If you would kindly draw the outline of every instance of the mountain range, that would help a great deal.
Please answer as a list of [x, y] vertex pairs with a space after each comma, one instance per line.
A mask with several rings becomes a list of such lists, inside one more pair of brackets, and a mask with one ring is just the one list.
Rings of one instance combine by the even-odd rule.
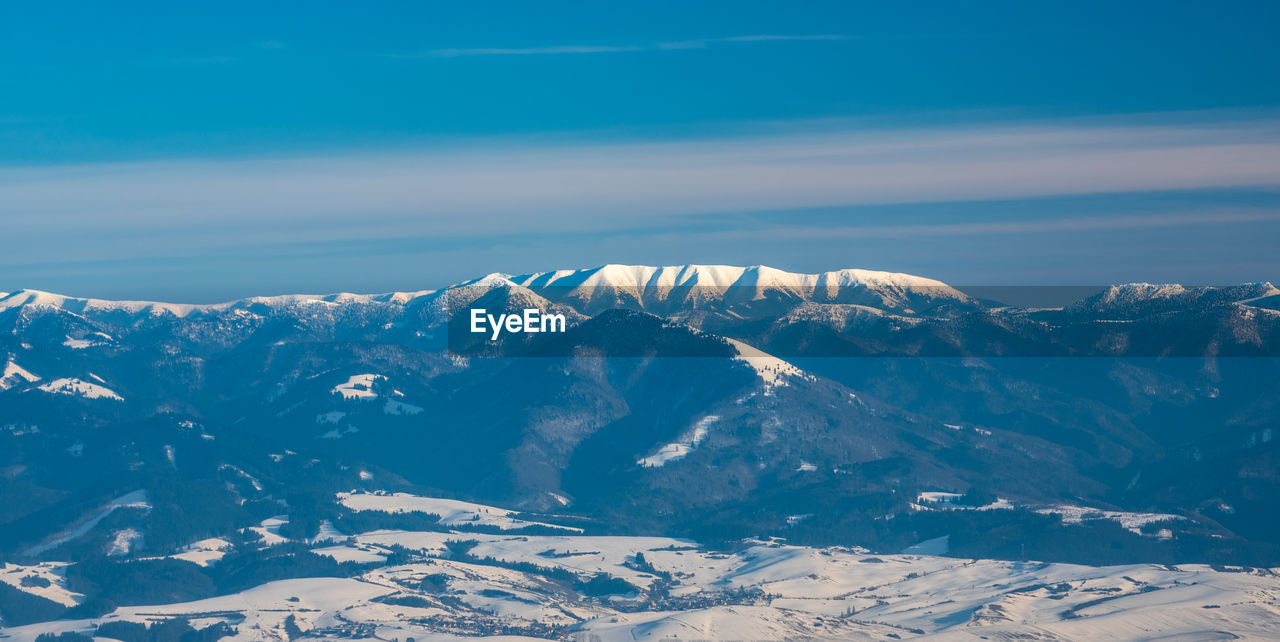
[[[167, 584], [140, 598], [89, 572], [94, 564], [125, 565], [180, 554], [197, 542], [238, 533], [250, 551], [264, 520], [281, 517], [277, 537], [305, 543], [332, 529], [345, 536], [376, 528], [409, 528], [393, 511], [374, 519], [333, 499], [341, 492], [401, 492], [505, 505], [547, 528], [572, 527], [593, 535], [681, 537], [732, 550], [744, 538], [783, 538], [792, 545], [860, 547], [884, 555], [932, 541], [930, 552], [975, 558], [1104, 564], [1152, 562], [1280, 566], [1280, 475], [1275, 438], [1280, 386], [1280, 290], [1267, 283], [1222, 287], [1133, 284], [1108, 287], [1061, 307], [1022, 307], [992, 300], [982, 291], [909, 275], [858, 269], [799, 275], [764, 266], [609, 266], [514, 276], [494, 274], [442, 289], [388, 294], [256, 297], [212, 306], [85, 299], [23, 289], [0, 298], [0, 559], [23, 565], [73, 562], [80, 609], [96, 595], [120, 605], [199, 597]], [[567, 332], [484, 341], [459, 331], [470, 307], [513, 312], [533, 307], [567, 316]], [[214, 594], [300, 573], [255, 561], [227, 577], [206, 570]]]

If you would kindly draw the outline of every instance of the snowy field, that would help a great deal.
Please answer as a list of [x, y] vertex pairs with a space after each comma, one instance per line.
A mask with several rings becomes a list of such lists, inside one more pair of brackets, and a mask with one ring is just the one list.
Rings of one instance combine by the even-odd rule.
[[440, 524], [447, 526], [459, 526], [465, 524], [492, 526], [507, 530], [535, 526], [546, 527], [578, 532], [582, 529], [514, 518], [517, 512], [501, 508], [457, 500], [423, 497], [402, 493], [390, 494], [353, 492], [338, 494], [338, 502], [353, 511], [381, 511], [391, 513], [422, 513], [440, 516]]
[[[1280, 639], [1280, 569], [1141, 564], [1109, 567], [961, 559], [909, 554], [879, 555], [855, 548], [808, 548], [777, 541], [750, 541], [735, 553], [706, 550], [693, 541], [656, 537], [595, 536], [569, 532], [557, 535], [383, 530], [343, 535], [328, 524], [309, 542], [317, 554], [365, 565], [355, 577], [294, 579], [272, 582], [235, 594], [178, 604], [124, 607], [98, 620], [58, 621], [0, 630], [0, 639], [32, 640], [44, 631], [92, 631], [100, 621], [143, 621], [182, 616], [202, 627], [224, 620], [238, 628], [237, 640], [289, 640], [284, 623], [291, 615], [306, 639], [446, 639], [503, 634], [509, 639], [659, 640], [664, 639], [1069, 639]], [[415, 511], [441, 515], [444, 523], [477, 521], [512, 530], [524, 524], [513, 511], [460, 501], [399, 494], [343, 493], [338, 500], [354, 510]], [[0, 569], [0, 580], [19, 588], [23, 577], [37, 576], [29, 590], [68, 605], [84, 598], [65, 589], [61, 565], [9, 566]], [[226, 542], [214, 539], [192, 544], [182, 557], [203, 564], [217, 564]], [[276, 517], [252, 528], [277, 542], [281, 520]], [[615, 580], [610, 591], [590, 591], [589, 579]]]
[[53, 394], [77, 396], [89, 399], [108, 399], [116, 401], [123, 401], [122, 397], [112, 390], [104, 386], [88, 382], [75, 378], [60, 378], [39, 386], [39, 390]]

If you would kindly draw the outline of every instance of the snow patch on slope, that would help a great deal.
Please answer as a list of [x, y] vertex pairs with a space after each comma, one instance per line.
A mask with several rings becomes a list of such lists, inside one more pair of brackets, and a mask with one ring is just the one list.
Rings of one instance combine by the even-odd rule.
[[76, 378], [59, 378], [39, 386], [39, 390], [53, 394], [59, 394], [77, 396], [89, 399], [108, 399], [116, 401], [123, 401], [122, 397], [105, 386], [87, 382]]
[[11, 359], [6, 362], [6, 364], [0, 376], [0, 392], [25, 383], [33, 383], [40, 380], [41, 378], [21, 367]]
[[0, 581], [5, 583], [21, 591], [70, 607], [75, 606], [84, 600], [84, 595], [70, 591], [67, 587], [65, 572], [70, 563], [66, 562], [44, 562], [32, 565], [23, 565], [11, 563], [0, 563]]
[[331, 392], [340, 394], [345, 399], [373, 399], [379, 397], [373, 390], [373, 386], [376, 381], [387, 379], [384, 375], [374, 374], [357, 374], [349, 377], [347, 381], [334, 387]]
[[107, 544], [106, 554], [108, 557], [117, 556], [127, 556], [133, 548], [142, 538], [142, 533], [135, 529], [131, 528], [126, 528], [113, 532], [111, 541]]
[[1036, 513], [1047, 514], [1056, 514], [1060, 516], [1064, 524], [1079, 524], [1085, 521], [1094, 520], [1106, 520], [1116, 522], [1128, 530], [1136, 534], [1143, 534], [1141, 528], [1152, 523], [1167, 521], [1186, 521], [1185, 517], [1173, 514], [1151, 513], [1116, 511], [1069, 505], [1054, 505], [1037, 509]]
[[520, 529], [529, 526], [542, 526], [581, 533], [581, 529], [545, 523], [522, 520], [514, 517], [517, 511], [457, 500], [417, 496], [405, 493], [395, 493], [389, 494], [356, 492], [338, 493], [338, 502], [349, 509], [357, 511], [381, 511], [391, 513], [423, 513], [441, 516], [440, 525], [457, 526], [468, 524], [494, 526], [504, 530]]
[[[93, 347], [107, 345], [107, 341], [93, 338], [77, 338], [67, 337], [61, 344], [75, 350], [81, 350]], [[111, 337], [102, 333], [94, 333], [110, 341]]]
[[345, 417], [347, 413], [340, 411], [330, 411], [316, 416], [316, 423], [321, 424], [336, 424], [341, 421]]
[[423, 408], [412, 404], [392, 399], [388, 399], [382, 408], [385, 414], [398, 416], [411, 415], [415, 415], [422, 412]]
[[34, 556], [57, 547], [62, 544], [87, 534], [110, 514], [120, 509], [151, 510], [146, 490], [137, 490], [118, 497], [80, 519], [69, 528], [46, 539], [42, 542], [25, 550], [24, 554]]
[[245, 530], [257, 534], [261, 539], [262, 544], [266, 546], [275, 546], [287, 542], [288, 538], [281, 536], [279, 532], [284, 525], [290, 522], [288, 515], [280, 515], [263, 520], [258, 526], [249, 527]]
[[693, 450], [706, 438], [709, 427], [721, 418], [717, 415], [709, 415], [697, 421], [691, 430], [676, 441], [665, 445], [660, 448], [653, 454], [636, 461], [642, 467], [661, 467], [667, 463], [685, 457]]
[[234, 546], [228, 541], [221, 538], [210, 538], [195, 542], [185, 547], [180, 552], [167, 557], [191, 562], [201, 566], [207, 567], [223, 558]]
[[768, 389], [786, 386], [789, 378], [801, 378], [813, 381], [814, 377], [788, 362], [764, 352], [745, 343], [733, 339], [725, 338], [727, 342], [737, 350], [738, 354], [734, 359], [750, 366]]

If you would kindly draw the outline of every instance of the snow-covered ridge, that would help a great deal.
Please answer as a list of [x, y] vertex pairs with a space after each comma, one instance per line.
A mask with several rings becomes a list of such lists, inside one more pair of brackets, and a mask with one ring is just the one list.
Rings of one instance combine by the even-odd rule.
[[59, 394], [83, 397], [89, 399], [108, 399], [116, 401], [123, 401], [122, 397], [114, 391], [102, 385], [91, 383], [75, 378], [59, 378], [39, 386], [39, 390], [53, 394]]
[[1187, 286], [1175, 284], [1130, 283], [1112, 286], [1095, 295], [1072, 304], [1068, 309], [1081, 310], [1113, 310], [1141, 304], [1188, 304], [1206, 297], [1221, 300], [1227, 300], [1248, 304], [1280, 293], [1280, 289], [1267, 281], [1233, 286], [1218, 287], [1210, 286]]
[[739, 356], [734, 357], [735, 360], [745, 363], [753, 369], [762, 381], [766, 389], [771, 389], [788, 385], [788, 378], [806, 378], [813, 380], [812, 376], [790, 363], [737, 340], [726, 338], [725, 341], [735, 348]]
[[908, 274], [858, 269], [845, 269], [812, 274], [793, 273], [761, 265], [744, 267], [720, 265], [649, 266], [609, 264], [601, 267], [577, 270], [561, 270], [509, 277], [512, 282], [527, 287], [617, 287], [632, 288], [711, 287], [720, 288], [753, 286], [786, 288], [851, 287], [870, 285], [892, 285], [902, 287], [924, 287], [949, 288], [944, 282]]
[[46, 308], [57, 309], [80, 315], [92, 313], [100, 314], [119, 313], [131, 316], [159, 316], [168, 315], [184, 317], [197, 313], [210, 312], [223, 312], [236, 309], [246, 309], [258, 306], [278, 308], [312, 305], [338, 305], [356, 303], [380, 303], [403, 305], [414, 299], [438, 292], [434, 290], [372, 294], [339, 293], [323, 295], [296, 294], [247, 298], [212, 304], [184, 304], [150, 301], [112, 300], [73, 297], [35, 290], [25, 289], [0, 296], [0, 313], [19, 308]]
[[13, 387], [27, 383], [33, 383], [40, 380], [40, 377], [21, 367], [14, 361], [10, 359], [6, 363], [2, 372], [0, 372], [0, 391], [7, 390]]
[[566, 291], [571, 298], [589, 302], [601, 296], [605, 301], [620, 296], [644, 302], [666, 301], [674, 295], [682, 302], [696, 303], [704, 299], [712, 300], [724, 297], [731, 292], [734, 301], [762, 300], [771, 294], [798, 299], [836, 300], [851, 290], [872, 290], [900, 295], [913, 294], [970, 302], [968, 296], [940, 281], [907, 274], [857, 269], [847, 269], [811, 274], [793, 273], [761, 265], [745, 267], [718, 265], [645, 266], [609, 264], [601, 267], [581, 270], [562, 270], [509, 277], [511, 282], [538, 292], [554, 289]]
[[74, 297], [30, 289], [0, 294], [0, 313], [17, 308], [54, 308], [77, 314], [96, 313], [117, 313], [152, 316], [170, 315], [184, 317], [195, 313], [224, 311], [262, 306], [272, 308], [312, 305], [336, 305], [356, 303], [404, 305], [412, 301], [458, 288], [516, 286], [534, 289], [549, 287], [594, 288], [598, 287], [643, 290], [695, 287], [708, 289], [751, 288], [760, 290], [779, 289], [801, 294], [822, 290], [830, 292], [845, 288], [876, 286], [900, 289], [934, 289], [958, 298], [968, 298], [940, 281], [907, 274], [857, 269], [846, 269], [813, 274], [792, 273], [764, 266], [739, 267], [716, 265], [650, 266], [611, 265], [596, 268], [542, 272], [517, 276], [495, 273], [449, 286], [443, 289], [367, 294], [340, 293], [320, 295], [296, 294], [247, 298], [212, 304], [184, 304], [153, 301], [113, 300]]
[[[434, 290], [402, 291], [374, 294], [335, 293], [329, 294], [294, 294], [252, 297], [211, 304], [190, 304], [72, 297], [28, 288], [0, 294], [0, 313], [22, 308], [53, 308], [80, 315], [118, 313], [133, 316], [187, 316], [198, 313], [311, 306], [335, 306], [349, 304], [383, 304], [403, 306], [418, 300], [434, 300], [451, 291], [520, 286], [536, 292], [559, 288], [581, 300], [591, 299], [593, 291], [624, 293], [639, 299], [666, 299], [668, 292], [694, 290], [711, 297], [732, 290], [743, 299], [761, 298], [768, 293], [784, 293], [800, 299], [836, 300], [842, 292], [867, 290], [901, 296], [912, 294], [972, 303], [973, 298], [939, 280], [903, 273], [860, 269], [845, 269], [816, 273], [794, 273], [766, 266], [689, 265], [661, 266], [610, 264], [593, 268], [556, 270], [517, 275], [494, 273]], [[1251, 291], [1251, 298], [1280, 294], [1280, 289], [1267, 282], [1217, 288], [1131, 283], [1113, 286], [1092, 300], [1111, 305], [1126, 301], [1179, 298], [1193, 292], [1217, 289]]]

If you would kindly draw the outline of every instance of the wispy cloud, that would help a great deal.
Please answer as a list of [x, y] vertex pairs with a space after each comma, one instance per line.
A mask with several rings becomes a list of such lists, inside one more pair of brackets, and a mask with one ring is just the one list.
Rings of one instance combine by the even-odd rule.
[[546, 47], [516, 48], [456, 48], [434, 49], [422, 53], [396, 57], [423, 57], [427, 56], [442, 57], [477, 56], [520, 55], [596, 54], [641, 51], [651, 48], [646, 46], [548, 46]]
[[778, 42], [832, 41], [849, 40], [851, 36], [835, 34], [794, 35], [780, 34], [757, 34], [736, 36], [617, 45], [573, 45], [526, 47], [490, 47], [444, 48], [431, 49], [410, 54], [394, 54], [396, 58], [456, 57], [471, 56], [510, 56], [626, 53], [630, 52], [659, 51], [706, 48], [718, 44], [740, 44]]
[[813, 226], [776, 224], [748, 230], [734, 230], [704, 233], [707, 238], [733, 239], [808, 240], [863, 239], [903, 239], [929, 237], [952, 237], [1041, 234], [1063, 232], [1095, 232], [1280, 222], [1280, 209], [1263, 207], [1254, 209], [1228, 208], [1207, 209], [1182, 213], [1118, 214], [1105, 216], [1085, 215], [1026, 220], [912, 224], [906, 225], [870, 225], [844, 224]]
[[[832, 126], [784, 133], [594, 145], [509, 143], [389, 152], [353, 152], [293, 158], [198, 160], [1, 169], [0, 174], [0, 223], [6, 237], [24, 239], [6, 246], [0, 269], [57, 261], [188, 256], [291, 243], [368, 243], [405, 238], [455, 239], [624, 233], [628, 230], [688, 230], [691, 217], [730, 212], [763, 212], [864, 205], [1036, 199], [1043, 197], [1202, 189], [1272, 189], [1280, 185], [1280, 121], [1215, 119], [1212, 114], [1181, 123], [1149, 124], [1060, 121], [878, 131]], [[935, 220], [874, 228], [852, 218], [821, 226], [789, 221], [781, 214], [763, 230], [742, 230], [732, 222], [702, 233], [731, 238], [755, 238], [757, 246], [788, 239], [891, 238], [1047, 233], [1204, 226], [1219, 223], [1262, 225], [1277, 221], [1275, 210], [1217, 210], [1042, 216], [1029, 206], [1021, 219], [989, 222]]]
[[833, 34], [798, 35], [759, 34], [710, 39], [706, 42], [762, 42], [785, 41], [831, 41], [848, 40], [853, 37], [847, 35]]

